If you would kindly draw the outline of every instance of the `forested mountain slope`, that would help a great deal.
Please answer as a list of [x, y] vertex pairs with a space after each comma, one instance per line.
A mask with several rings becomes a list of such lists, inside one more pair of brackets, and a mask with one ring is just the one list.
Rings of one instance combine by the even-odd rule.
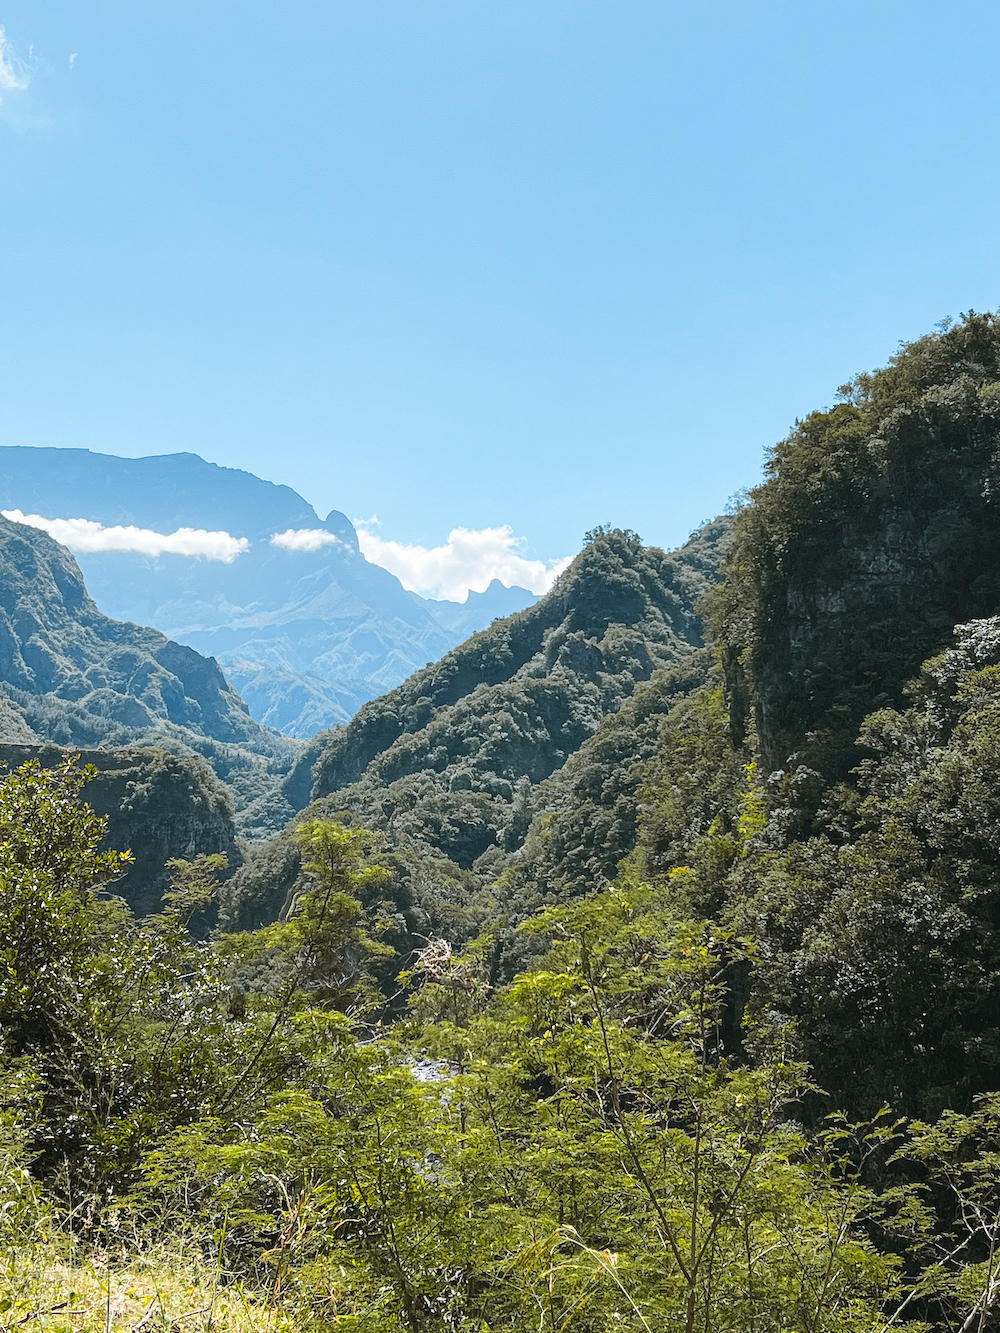
[[237, 808], [244, 809], [271, 793], [295, 760], [301, 745], [255, 722], [215, 662], [155, 630], [110, 619], [95, 606], [71, 553], [41, 531], [0, 518], [0, 740], [24, 745], [50, 742], [65, 747], [102, 748], [139, 745], [163, 747], [180, 755], [202, 754], [230, 789]]
[[[170, 640], [159, 631], [110, 619], [99, 610], [87, 592], [80, 570], [70, 553], [43, 532], [0, 518], [0, 680], [10, 698], [30, 697], [76, 705], [75, 712], [60, 724], [55, 711], [46, 738], [74, 743], [99, 739], [115, 724], [135, 732], [168, 723], [213, 740], [273, 748], [271, 737], [255, 722], [214, 661]], [[90, 736], [75, 735], [87, 714], [92, 718]], [[33, 722], [45, 728], [41, 704], [32, 713]]]
[[884, 1103], [933, 1117], [945, 1106], [967, 1106], [975, 1094], [997, 1088], [1000, 1076], [1000, 797], [996, 764], [1000, 749], [1000, 616], [959, 626], [953, 647], [927, 662], [911, 688], [911, 706], [872, 713], [860, 727], [856, 784], [829, 789], [813, 835], [783, 844], [774, 836], [785, 820], [779, 805], [731, 875], [725, 908], [730, 921], [760, 945], [756, 1005], [793, 1018], [819, 1081], [859, 1113], [871, 1113]]
[[[598, 533], [541, 603], [495, 624], [360, 711], [349, 727], [332, 734], [315, 768], [315, 796], [326, 796], [358, 780], [373, 761], [398, 745], [381, 770], [399, 776], [439, 764], [424, 765], [420, 745], [435, 749], [441, 732], [466, 725], [459, 716], [447, 717], [442, 712], [461, 703], [481, 717], [500, 712], [504, 700], [526, 689], [534, 692], [539, 702], [528, 710], [531, 717], [545, 710], [545, 683], [574, 683], [564, 701], [545, 728], [549, 740], [540, 746], [531, 735], [522, 754], [498, 756], [495, 765], [487, 753], [478, 767], [514, 780], [524, 775], [537, 782], [561, 764], [604, 713], [613, 711], [639, 680], [648, 679], [657, 668], [675, 665], [701, 643], [701, 619], [694, 606], [711, 586], [729, 525], [721, 519], [697, 532], [685, 547], [671, 554], [644, 547], [634, 533]], [[425, 732], [422, 743], [411, 739]]]
[[[314, 811], [349, 811], [354, 820], [384, 833], [395, 852], [443, 861], [447, 877], [469, 898], [468, 871], [489, 878], [522, 844], [538, 808], [534, 790], [557, 770], [646, 682], [684, 664], [702, 643], [698, 601], [711, 587], [725, 544], [729, 523], [723, 518], [698, 531], [683, 548], [671, 554], [645, 547], [633, 533], [598, 531], [547, 596], [531, 609], [497, 623], [381, 699], [365, 706], [351, 724], [331, 735], [315, 766]], [[287, 835], [271, 848], [262, 849], [233, 885], [224, 918], [232, 922], [268, 919], [278, 911], [298, 873], [299, 854]], [[662, 686], [661, 702], [701, 678], [702, 666]], [[610, 851], [601, 862], [614, 873]]]
[[907, 345], [880, 372], [859, 375], [840, 390], [842, 401], [831, 410], [811, 413], [770, 455], [766, 479], [738, 524], [739, 539], [728, 567], [720, 622], [737, 733], [753, 720], [766, 768], [783, 769], [790, 754], [802, 751], [801, 765], [840, 777], [853, 762], [853, 739], [862, 716], [880, 703], [899, 704], [902, 687], [927, 655], [945, 646], [956, 623], [994, 613], [1000, 605], [1000, 339], [995, 315], [973, 315], [946, 331]]
[[[997, 690], [1000, 679], [1000, 519], [996, 513], [1000, 435], [1000, 318], [974, 314], [902, 348], [884, 369], [855, 378], [833, 411], [813, 414], [771, 452], [767, 477], [738, 516], [713, 615], [727, 675], [726, 709], [714, 709], [709, 688], [689, 701], [661, 735], [657, 777], [644, 795], [638, 872], [694, 912], [715, 915], [753, 941], [757, 963], [749, 996], [762, 1025], [791, 1034], [822, 1085], [855, 1114], [873, 1115], [882, 1104], [929, 1117], [1000, 1086], [1000, 872], [997, 795]], [[718, 817], [685, 795], [685, 773], [724, 797]]]
[[[220, 855], [226, 857], [225, 873], [234, 873], [243, 862], [243, 853], [235, 831], [233, 794], [216, 776], [207, 762], [192, 752], [172, 754], [159, 747], [129, 747], [117, 749], [71, 750], [80, 765], [98, 769], [83, 789], [83, 797], [94, 812], [107, 820], [107, 831], [100, 845], [104, 849], [128, 849], [135, 859], [113, 889], [139, 918], [158, 912], [171, 885], [170, 860]], [[67, 751], [54, 745], [0, 743], [0, 779], [29, 760], [53, 770], [67, 759]]]

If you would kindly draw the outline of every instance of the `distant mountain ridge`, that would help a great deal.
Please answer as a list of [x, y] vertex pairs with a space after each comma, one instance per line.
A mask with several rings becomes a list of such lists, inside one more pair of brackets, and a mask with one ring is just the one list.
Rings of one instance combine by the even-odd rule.
[[525, 609], [539, 599], [521, 587], [508, 587], [495, 577], [485, 591], [480, 593], [470, 590], [465, 604], [445, 600], [425, 602], [432, 616], [446, 631], [454, 634], [462, 639], [488, 626], [493, 620], [506, 617]]
[[[0, 507], [55, 518], [85, 518], [110, 526], [123, 524], [169, 533], [182, 526], [224, 531], [250, 540], [250, 549], [229, 564], [172, 555], [153, 557], [132, 553], [81, 553], [78, 558], [94, 600], [111, 617], [155, 626], [173, 639], [234, 668], [257, 718], [277, 719], [287, 735], [304, 736], [350, 718], [357, 709], [495, 618], [531, 603], [532, 594], [496, 583], [483, 594], [471, 594], [467, 604], [433, 603], [406, 591], [395, 576], [363, 558], [353, 524], [337, 510], [321, 520], [311, 505], [289, 487], [268, 482], [240, 470], [220, 467], [189, 453], [128, 459], [77, 449], [0, 447]], [[269, 539], [277, 533], [302, 528], [327, 531], [335, 540], [313, 552], [275, 548]]]
[[[312, 506], [288, 486], [268, 482], [241, 470], [219, 467], [190, 452], [128, 459], [75, 448], [0, 447], [0, 508], [17, 508], [50, 516], [91, 518], [106, 525], [127, 524], [168, 532], [182, 526], [227, 530], [237, 535], [321, 525]], [[345, 539], [356, 539], [352, 525], [341, 515], [329, 516], [341, 520]]]

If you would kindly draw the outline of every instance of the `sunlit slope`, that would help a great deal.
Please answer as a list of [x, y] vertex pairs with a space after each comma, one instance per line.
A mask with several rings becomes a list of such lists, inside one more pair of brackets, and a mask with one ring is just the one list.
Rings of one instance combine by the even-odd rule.
[[595, 537], [544, 599], [528, 610], [494, 624], [384, 696], [365, 706], [349, 726], [331, 736], [315, 767], [315, 796], [326, 796], [360, 779], [367, 769], [373, 781], [387, 783], [418, 772], [435, 773], [437, 785], [476, 791], [488, 785], [488, 774], [507, 784], [527, 776], [533, 783], [547, 776], [592, 733], [600, 716], [616, 710], [640, 681], [647, 680], [657, 669], [676, 665], [702, 643], [702, 624], [695, 605], [711, 585], [728, 525], [719, 519], [696, 533], [685, 547], [671, 554], [643, 546], [633, 534], [616, 531]]
[[[645, 547], [634, 534], [618, 531], [596, 535], [550, 592], [532, 608], [497, 623], [383, 697], [365, 706], [351, 724], [329, 735], [315, 765], [314, 812], [341, 813], [384, 833], [398, 883], [393, 890], [411, 929], [422, 930], [451, 901], [460, 912], [483, 883], [521, 846], [536, 813], [538, 785], [550, 778], [642, 687], [689, 662], [704, 640], [698, 602], [713, 585], [730, 525], [724, 518], [702, 528], [676, 553]], [[229, 924], [261, 921], [276, 914], [299, 874], [300, 854], [287, 833], [257, 854], [228, 891], [222, 914]], [[308, 798], [304, 759], [285, 788], [303, 802]], [[701, 669], [689, 682], [677, 678], [664, 687], [664, 700], [695, 684]]]
[[0, 519], [0, 742], [27, 745], [53, 744], [70, 748], [153, 746], [182, 757], [201, 753], [228, 788], [235, 810], [249, 812], [248, 831], [280, 828], [290, 812], [280, 801], [275, 813], [262, 823], [251, 807], [270, 798], [295, 759], [302, 745], [254, 721], [216, 662], [150, 628], [108, 618], [95, 606], [71, 553], [39, 530]]

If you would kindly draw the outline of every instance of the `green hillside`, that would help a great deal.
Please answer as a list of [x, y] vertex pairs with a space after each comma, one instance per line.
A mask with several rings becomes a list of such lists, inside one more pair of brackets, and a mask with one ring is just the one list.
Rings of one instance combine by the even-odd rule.
[[[313, 767], [315, 801], [308, 814], [348, 812], [355, 821], [382, 833], [393, 852], [430, 858], [457, 882], [470, 870], [484, 889], [521, 846], [538, 807], [535, 792], [641, 687], [689, 660], [703, 640], [698, 601], [711, 588], [725, 545], [729, 521], [717, 519], [672, 555], [644, 546], [633, 533], [598, 532], [547, 596], [530, 609], [498, 622], [382, 698], [364, 706], [349, 725], [329, 735]], [[261, 848], [227, 892], [222, 919], [256, 924], [276, 913], [295, 879], [300, 859], [288, 832], [274, 848]], [[419, 908], [408, 924], [419, 931], [432, 925]], [[606, 856], [605, 869], [613, 877], [614, 865]]]
[[9, 701], [40, 737], [70, 744], [90, 743], [157, 728], [270, 753], [294, 753], [296, 749], [256, 723], [215, 662], [169, 639], [158, 631], [111, 619], [100, 612], [90, 597], [77, 564], [68, 551], [39, 530], [0, 518], [0, 681]]
[[[27, 765], [0, 781], [0, 1308], [10, 1325], [64, 1315], [135, 1328], [209, 1316], [228, 1328], [417, 1333], [652, 1333], [988, 1333], [1000, 1318], [1000, 632], [993, 474], [999, 454], [1000, 317], [973, 315], [900, 349], [886, 368], [854, 379], [836, 408], [810, 417], [769, 454], [767, 477], [739, 509], [667, 555], [624, 531], [596, 531], [547, 598], [473, 638], [305, 749], [271, 803], [299, 811], [278, 837], [258, 843], [233, 877], [215, 855], [173, 857], [160, 910], [139, 920], [115, 894], [132, 872], [102, 820], [79, 801], [86, 773]], [[180, 775], [167, 765], [142, 806], [152, 840]], [[107, 759], [106, 792], [127, 790], [147, 755]], [[8, 684], [12, 727], [29, 725], [25, 685]], [[76, 681], [70, 665], [45, 679]]]
[[103, 772], [87, 796], [111, 820], [112, 835], [137, 855], [123, 892], [142, 911], [154, 910], [168, 881], [165, 861], [184, 854], [225, 853], [233, 871], [244, 859], [234, 840], [238, 832], [268, 836], [281, 828], [290, 811], [279, 790], [302, 746], [257, 723], [215, 662], [151, 629], [108, 618], [92, 602], [72, 554], [41, 531], [0, 518], [0, 746], [5, 764], [15, 764], [34, 756], [50, 767], [65, 753], [84, 751]]

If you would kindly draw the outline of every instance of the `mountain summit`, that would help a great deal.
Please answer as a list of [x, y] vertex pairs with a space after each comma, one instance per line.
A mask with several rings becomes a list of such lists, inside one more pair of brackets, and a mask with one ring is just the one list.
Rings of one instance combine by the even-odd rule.
[[[621, 530], [597, 533], [538, 604], [495, 623], [379, 699], [366, 704], [348, 726], [316, 737], [284, 786], [290, 804], [304, 806], [310, 797], [304, 770], [313, 757], [313, 813], [343, 814], [384, 835], [388, 847], [425, 865], [435, 860], [438, 878], [465, 899], [495, 875], [523, 843], [536, 810], [537, 793], [633, 696], [662, 682], [664, 699], [692, 685], [687, 677], [677, 683], [703, 643], [699, 601], [713, 586], [729, 534], [729, 519], [719, 519], [693, 534], [685, 546], [671, 553], [644, 546], [634, 533]], [[287, 832], [234, 878], [222, 917], [231, 924], [250, 924], [273, 916], [300, 873], [301, 854]], [[441, 887], [412, 889], [422, 904], [409, 924], [420, 933], [439, 928], [430, 903]], [[397, 945], [403, 953], [413, 945], [401, 936]]]

